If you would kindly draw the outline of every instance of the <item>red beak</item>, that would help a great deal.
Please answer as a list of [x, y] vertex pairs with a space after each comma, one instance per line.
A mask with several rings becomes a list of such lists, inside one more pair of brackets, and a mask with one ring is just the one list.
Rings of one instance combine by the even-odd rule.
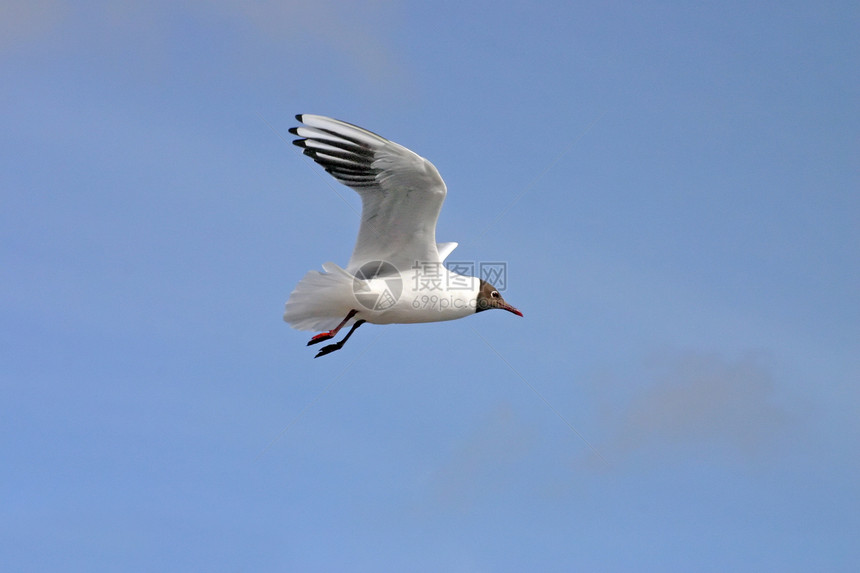
[[523, 317], [523, 313], [511, 305], [505, 304], [502, 308], [518, 316]]

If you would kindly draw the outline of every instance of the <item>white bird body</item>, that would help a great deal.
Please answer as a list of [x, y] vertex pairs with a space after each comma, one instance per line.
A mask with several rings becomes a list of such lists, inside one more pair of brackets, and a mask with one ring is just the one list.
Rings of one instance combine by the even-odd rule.
[[300, 138], [293, 142], [339, 181], [358, 192], [362, 200], [361, 223], [355, 247], [346, 269], [332, 263], [322, 265], [325, 272], [309, 271], [293, 291], [285, 307], [284, 320], [298, 330], [329, 330], [314, 337], [309, 345], [331, 338], [345, 325], [351, 324], [350, 332], [337, 344], [324, 347], [317, 356], [339, 349], [356, 328], [365, 322], [380, 324], [434, 322], [458, 319], [491, 308], [501, 308], [522, 316], [520, 312], [503, 300], [496, 289], [481, 279], [452, 272], [442, 264], [458, 243], [436, 243], [435, 226], [448, 189], [433, 164], [404, 147], [354, 125], [322, 116], [303, 114], [295, 117], [305, 125], [289, 130]]
[[[286, 305], [284, 319], [294, 328], [301, 330], [322, 331], [334, 328], [352, 309], [359, 308], [361, 318], [372, 324], [416, 323], [454, 320], [475, 314], [479, 290], [478, 279], [449, 271], [443, 267], [438, 286], [427, 287], [425, 275], [415, 270], [408, 270], [400, 275], [402, 290], [396, 297], [388, 297], [392, 290], [386, 280], [381, 277], [363, 281], [334, 263], [323, 264], [324, 273], [313, 270], [308, 272], [293, 292]], [[385, 301], [394, 299], [389, 306]]]

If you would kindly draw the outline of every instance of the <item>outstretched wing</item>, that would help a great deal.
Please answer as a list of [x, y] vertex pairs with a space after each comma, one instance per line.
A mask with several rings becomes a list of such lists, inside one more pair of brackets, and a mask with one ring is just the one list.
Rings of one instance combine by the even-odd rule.
[[404, 147], [369, 131], [345, 122], [317, 115], [303, 114], [295, 116], [303, 125], [289, 130], [300, 138], [293, 142], [337, 180], [358, 192], [362, 200], [361, 222], [357, 241], [347, 269], [354, 272], [366, 262], [380, 260], [391, 263], [401, 270], [413, 267], [416, 261], [427, 262], [442, 262], [435, 240], [435, 227], [446, 193], [446, 187], [436, 168], [430, 162]]

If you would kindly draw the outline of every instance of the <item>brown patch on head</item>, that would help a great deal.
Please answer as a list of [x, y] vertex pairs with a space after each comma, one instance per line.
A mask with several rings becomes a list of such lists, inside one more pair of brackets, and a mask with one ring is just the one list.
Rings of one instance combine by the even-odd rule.
[[519, 316], [523, 316], [521, 312], [506, 302], [495, 287], [482, 279], [479, 279], [480, 283], [480, 287], [477, 295], [476, 306], [476, 313], [482, 311], [496, 308], [506, 310]]

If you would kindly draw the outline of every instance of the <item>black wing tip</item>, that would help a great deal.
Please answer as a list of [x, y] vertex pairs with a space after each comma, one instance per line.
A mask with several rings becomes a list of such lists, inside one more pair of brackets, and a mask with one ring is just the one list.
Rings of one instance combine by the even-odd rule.
[[296, 114], [294, 118], [300, 122], [304, 123], [303, 119], [303, 115], [306, 115], [304, 114]]
[[306, 139], [297, 139], [292, 141], [293, 144], [304, 149], [306, 149]]

